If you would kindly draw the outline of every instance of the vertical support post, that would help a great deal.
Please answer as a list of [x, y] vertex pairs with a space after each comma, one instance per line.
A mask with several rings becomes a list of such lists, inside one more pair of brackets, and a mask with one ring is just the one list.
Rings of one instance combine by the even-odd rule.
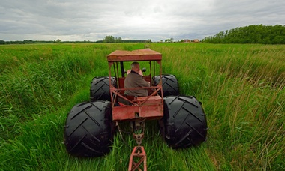
[[163, 100], [163, 91], [162, 84], [163, 86], [162, 79], [162, 68], [161, 61], [157, 61], [157, 62], [160, 66], [160, 83], [159, 83], [161, 86], [161, 97]]
[[124, 65], [123, 61], [120, 62], [121, 68], [121, 76], [124, 77]]
[[[111, 78], [111, 70], [113, 63], [114, 62], [108, 62], [109, 66], [109, 89], [111, 90], [109, 90], [111, 98], [111, 102], [113, 102], [113, 99], [114, 101], [112, 93], [111, 88], [114, 88], [112, 87]], [[112, 109], [114, 105], [114, 104], [115, 103], [112, 103]]]

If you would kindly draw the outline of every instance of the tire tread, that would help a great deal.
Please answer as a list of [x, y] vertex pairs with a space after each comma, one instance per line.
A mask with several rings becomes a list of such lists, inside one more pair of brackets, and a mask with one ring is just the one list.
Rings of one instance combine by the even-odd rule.
[[73, 107], [70, 112], [67, 118], [64, 131], [64, 143], [68, 152], [72, 155], [77, 156], [86, 157], [101, 156], [107, 154], [110, 150], [110, 145], [111, 147], [113, 137], [112, 130], [111, 107], [111, 103], [107, 101], [97, 101], [91, 103], [79, 104]]
[[[175, 96], [179, 95], [179, 89], [178, 82], [175, 76], [170, 74], [164, 74], [163, 76], [162, 74], [162, 79], [163, 95], [164, 97], [171, 96]], [[155, 76], [151, 79], [153, 79], [153, 82], [156, 87], [160, 81], [160, 76]]]
[[[93, 102], [97, 100], [106, 100], [111, 101], [110, 93], [109, 78], [108, 76], [105, 76], [101, 77], [94, 77], [92, 81], [91, 80], [90, 94], [90, 98], [91, 102]], [[116, 84], [116, 82], [115, 77], [111, 77], [111, 82], [114, 87]]]
[[195, 97], [191, 96], [170, 96], [164, 98], [164, 106], [165, 104], [164, 110], [163, 123], [162, 134], [166, 142], [170, 147], [175, 148], [186, 148], [191, 146], [200, 144], [201, 142], [205, 141], [207, 133], [207, 126], [206, 117], [204, 111], [202, 107]]

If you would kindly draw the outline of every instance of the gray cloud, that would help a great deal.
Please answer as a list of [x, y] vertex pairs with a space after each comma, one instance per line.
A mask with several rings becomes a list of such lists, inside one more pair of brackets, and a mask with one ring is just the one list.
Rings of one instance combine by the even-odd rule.
[[135, 0], [130, 1], [122, 0], [86, 0], [82, 1], [68, 0], [1, 0], [0, 7], [0, 39], [9, 40], [22, 40], [26, 39], [51, 40], [57, 39], [66, 40], [95, 40], [102, 39], [108, 35], [118, 36], [124, 39], [151, 39], [154, 41], [172, 37], [176, 40], [183, 39], [193, 39], [197, 38], [201, 39], [206, 36], [213, 35], [221, 31], [253, 24], [275, 25], [278, 24], [284, 25], [285, 12], [285, 1], [281, 0], [241, 0], [237, 1], [231, 0], [226, 1], [224, 0], [183, 0], [179, 1], [169, 0], [147, 0], [143, 1]]

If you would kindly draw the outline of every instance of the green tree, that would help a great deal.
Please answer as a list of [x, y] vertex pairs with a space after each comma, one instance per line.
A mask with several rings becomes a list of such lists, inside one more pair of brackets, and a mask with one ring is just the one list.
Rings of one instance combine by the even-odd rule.
[[121, 43], [122, 41], [121, 37], [115, 37], [115, 42], [117, 43]]
[[115, 38], [112, 36], [106, 36], [104, 40], [102, 41], [105, 43], [115, 43]]
[[230, 30], [226, 30], [225, 32], [222, 31], [215, 35], [211, 37], [207, 37], [203, 39], [203, 42], [210, 43], [253, 43], [274, 44], [284, 44], [285, 42], [285, 38], [284, 40], [285, 34], [285, 26], [283, 25], [277, 25], [273, 26], [269, 25], [270, 26], [260, 25], [251, 25], [247, 26], [238, 28], [234, 28]]
[[165, 43], [172, 43], [174, 39], [172, 38], [168, 39], [167, 40], [166, 38]]

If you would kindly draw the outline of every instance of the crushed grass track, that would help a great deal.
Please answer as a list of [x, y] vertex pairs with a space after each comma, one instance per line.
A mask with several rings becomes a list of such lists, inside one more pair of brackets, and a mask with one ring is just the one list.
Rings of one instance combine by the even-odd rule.
[[[148, 44], [147, 46], [163, 54], [163, 72], [174, 74], [178, 78], [181, 94], [194, 95], [203, 103], [209, 127], [208, 140], [199, 146], [182, 150], [173, 150], [167, 147], [158, 133], [156, 122], [147, 123], [146, 135], [143, 141], [146, 151], [149, 170], [285, 170], [284, 160], [285, 146], [284, 134], [285, 108], [285, 45], [223, 44], [164, 44]], [[128, 50], [144, 48], [145, 44], [40, 44], [35, 45], [10, 45], [0, 46], [0, 143], [0, 170], [127, 170], [129, 156], [135, 143], [131, 135], [125, 134], [123, 141], [117, 133], [114, 142], [113, 149], [107, 156], [99, 158], [78, 158], [72, 157], [67, 154], [63, 144], [63, 127], [68, 112], [77, 103], [89, 100], [89, 94], [90, 82], [94, 76], [104, 76], [108, 74], [106, 55], [117, 49]]]

